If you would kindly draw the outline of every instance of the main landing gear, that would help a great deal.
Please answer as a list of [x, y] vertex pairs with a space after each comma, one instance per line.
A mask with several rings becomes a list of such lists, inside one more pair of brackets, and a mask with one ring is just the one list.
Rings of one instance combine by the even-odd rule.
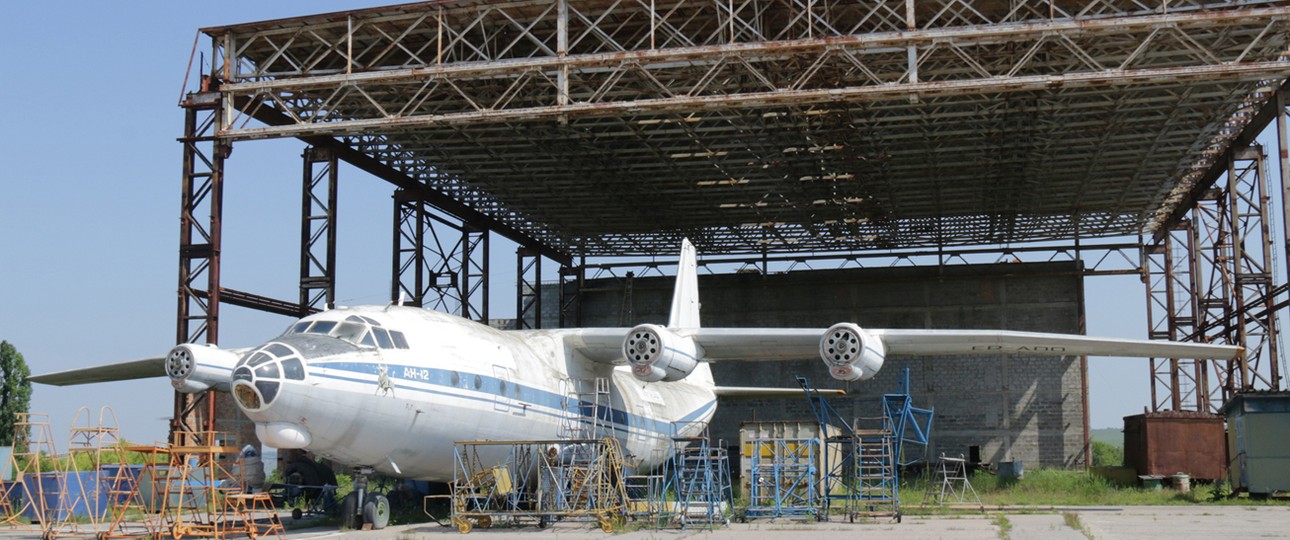
[[343, 528], [352, 530], [383, 529], [389, 524], [390, 514], [390, 504], [388, 499], [383, 495], [367, 492], [369, 476], [373, 471], [370, 467], [355, 468], [354, 481], [354, 490], [343, 499], [341, 506], [341, 523]]

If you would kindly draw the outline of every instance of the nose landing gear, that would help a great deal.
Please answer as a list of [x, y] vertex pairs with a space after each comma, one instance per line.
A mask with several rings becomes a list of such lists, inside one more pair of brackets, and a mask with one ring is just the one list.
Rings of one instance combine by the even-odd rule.
[[355, 469], [354, 482], [354, 490], [344, 498], [341, 507], [341, 522], [343, 528], [354, 530], [383, 529], [389, 524], [390, 514], [390, 505], [388, 499], [383, 495], [367, 492], [369, 475], [374, 471], [370, 468], [364, 467]]

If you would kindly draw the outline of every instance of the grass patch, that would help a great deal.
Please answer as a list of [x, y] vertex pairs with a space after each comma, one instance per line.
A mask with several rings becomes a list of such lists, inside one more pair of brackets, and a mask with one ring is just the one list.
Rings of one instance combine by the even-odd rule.
[[1010, 521], [1004, 514], [1000, 513], [995, 515], [990, 522], [998, 528], [997, 533], [998, 537], [1002, 540], [1009, 540], [1012, 527], [1012, 525]]
[[1064, 512], [1062, 513], [1064, 523], [1069, 527], [1081, 533], [1086, 538], [1090, 540], [1094, 540], [1094, 536], [1084, 523], [1083, 524], [1078, 515], [1073, 512]]
[[[1222, 484], [1194, 483], [1189, 493], [1178, 493], [1170, 489], [1146, 490], [1136, 487], [1119, 487], [1103, 478], [1081, 470], [1051, 469], [1027, 470], [1023, 478], [1016, 480], [1005, 480], [982, 471], [974, 473], [970, 480], [984, 506], [1050, 507], [1055, 506], [1124, 506], [1147, 505], [1285, 505], [1290, 501], [1269, 498], [1265, 500], [1255, 500], [1247, 497], [1229, 498], [1227, 488]], [[915, 505], [931, 502], [924, 500], [928, 480], [924, 477], [902, 479], [901, 491], [907, 510], [914, 510]], [[942, 513], [933, 506], [923, 508], [932, 514]]]

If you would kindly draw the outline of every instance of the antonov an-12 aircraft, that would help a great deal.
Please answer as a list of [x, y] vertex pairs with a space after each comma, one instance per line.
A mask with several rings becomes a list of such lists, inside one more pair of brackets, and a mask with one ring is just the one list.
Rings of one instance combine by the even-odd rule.
[[832, 378], [846, 382], [872, 379], [889, 355], [1097, 355], [1209, 359], [1235, 358], [1242, 353], [1238, 346], [1098, 338], [1077, 335], [981, 330], [870, 329], [845, 321], [824, 329], [786, 328], [701, 328], [695, 248], [686, 239], [682, 247], [668, 325], [644, 324], [635, 327], [503, 331], [460, 317], [424, 309], [394, 305], [337, 308], [303, 317], [283, 334], [253, 349], [226, 349], [200, 344], [179, 344], [167, 356], [31, 377], [38, 383], [66, 385], [167, 375], [179, 392], [230, 391], [241, 410], [256, 423], [256, 432], [263, 444], [282, 449], [304, 449], [337, 463], [406, 478], [452, 481], [454, 441], [558, 439], [568, 413], [565, 403], [570, 379], [607, 378], [611, 402], [603, 420], [643, 469], [658, 465], [674, 435], [693, 436], [713, 417], [719, 396], [789, 394], [792, 390], [725, 387], [715, 385], [708, 363], [734, 360], [769, 362], [820, 358]]

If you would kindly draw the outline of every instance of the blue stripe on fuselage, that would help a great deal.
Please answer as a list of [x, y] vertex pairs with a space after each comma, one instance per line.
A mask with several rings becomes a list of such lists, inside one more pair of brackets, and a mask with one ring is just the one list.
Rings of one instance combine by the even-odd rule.
[[[494, 403], [497, 398], [512, 399], [557, 410], [564, 411], [565, 396], [491, 376], [480, 374], [414, 366], [379, 364], [360, 362], [317, 362], [310, 367], [331, 369], [366, 375], [379, 376], [380, 367], [385, 366], [387, 377], [434, 386], [457, 389], [463, 393], [453, 393], [394, 383], [395, 388]], [[642, 416], [610, 407], [604, 407], [597, 410], [599, 419], [610, 423], [616, 431], [629, 432], [630, 427], [653, 433], [657, 436], [670, 437], [673, 433], [674, 423]], [[717, 403], [714, 399], [678, 419], [675, 424], [691, 422], [703, 416]], [[309, 375], [358, 383], [376, 385], [376, 381], [320, 373], [311, 370]], [[587, 416], [594, 408], [594, 403], [581, 400], [578, 405], [580, 416]], [[534, 411], [549, 416], [559, 418], [563, 415]], [[507, 393], [502, 392], [502, 382], [506, 384]], [[457, 375], [457, 383], [453, 384], [452, 376]]]

